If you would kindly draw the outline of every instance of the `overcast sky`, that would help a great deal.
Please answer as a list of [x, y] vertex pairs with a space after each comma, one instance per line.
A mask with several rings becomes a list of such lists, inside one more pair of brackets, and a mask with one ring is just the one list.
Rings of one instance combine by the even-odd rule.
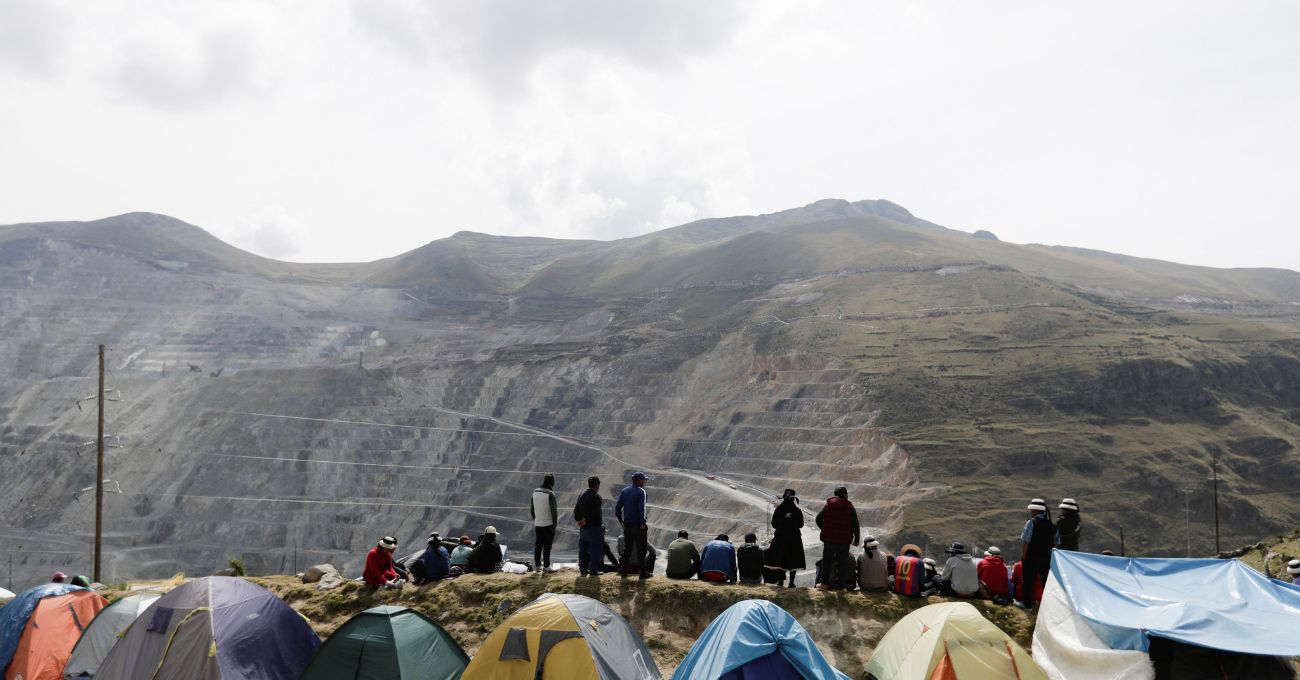
[[296, 0], [197, 2], [142, 0], [0, 0], [0, 223], [95, 218], [131, 211], [170, 213], [262, 255], [302, 261], [353, 261], [390, 256], [463, 229], [493, 233], [607, 239], [635, 235], [705, 217], [778, 211], [823, 198], [887, 198], [928, 219], [960, 230], [991, 229], [1005, 241], [1065, 244], [1216, 266], [1300, 266], [1300, 3], [1167, 1], [1059, 3], [710, 0]]

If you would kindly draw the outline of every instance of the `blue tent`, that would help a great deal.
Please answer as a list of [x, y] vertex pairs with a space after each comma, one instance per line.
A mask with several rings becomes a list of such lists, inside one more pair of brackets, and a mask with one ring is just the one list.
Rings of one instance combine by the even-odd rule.
[[1300, 656], [1300, 639], [1293, 631], [1300, 612], [1300, 587], [1269, 578], [1237, 560], [1127, 558], [1054, 550], [1051, 571], [1075, 610], [1111, 649], [1149, 651], [1151, 636], [1214, 649], [1269, 656]]
[[764, 600], [746, 600], [732, 606], [722, 613], [705, 629], [672, 676], [672, 680], [771, 680], [830, 679], [849, 680], [847, 676], [835, 669], [820, 652], [807, 632], [793, 616], [772, 602]]

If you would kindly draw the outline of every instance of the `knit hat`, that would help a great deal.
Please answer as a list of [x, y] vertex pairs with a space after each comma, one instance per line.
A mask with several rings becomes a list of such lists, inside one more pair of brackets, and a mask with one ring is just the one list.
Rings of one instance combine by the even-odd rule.
[[1292, 577], [1300, 575], [1300, 559], [1293, 559], [1288, 563], [1287, 567], [1287, 571]]
[[905, 555], [910, 552], [919, 557], [924, 553], [921, 548], [915, 544], [904, 544], [900, 550], [900, 554]]
[[1078, 505], [1073, 498], [1064, 498], [1058, 507], [1062, 509], [1072, 510], [1078, 513], [1079, 509]]
[[460, 544], [468, 544], [472, 543], [471, 538], [467, 535], [462, 535], [459, 539]]
[[1001, 552], [999, 548], [995, 546], [991, 546], [983, 552], [987, 556], [1000, 556]]
[[486, 534], [495, 535], [499, 532], [497, 530], [494, 526], [488, 525], [484, 532]]
[[52, 582], [58, 583], [62, 583], [67, 579], [67, 575], [60, 571], [55, 572], [52, 578]]
[[379, 546], [386, 549], [392, 550], [396, 549], [398, 545], [396, 539], [390, 536], [384, 536], [379, 542]]
[[875, 538], [871, 536], [866, 536], [863, 542], [863, 546], [866, 548], [876, 548], [879, 546], [879, 542]]
[[1045, 501], [1040, 498], [1034, 498], [1027, 507], [1027, 509], [1036, 511], [1045, 512], [1047, 508]]
[[967, 552], [963, 542], [953, 542], [945, 552], [951, 555], [964, 554]]

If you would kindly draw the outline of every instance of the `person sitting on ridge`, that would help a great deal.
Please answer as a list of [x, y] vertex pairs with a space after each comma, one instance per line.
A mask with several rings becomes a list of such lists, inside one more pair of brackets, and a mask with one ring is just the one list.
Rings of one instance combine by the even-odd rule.
[[1286, 570], [1291, 579], [1291, 582], [1297, 585], [1300, 585], [1300, 559], [1293, 559], [1288, 562]]
[[916, 597], [922, 596], [927, 582], [925, 565], [921, 557], [921, 548], [913, 544], [907, 544], [902, 547], [899, 556], [894, 559], [895, 566], [894, 573], [890, 577], [890, 585], [892, 592], [901, 595]]
[[724, 583], [735, 583], [737, 572], [737, 560], [735, 548], [729, 541], [729, 537], [725, 534], [720, 534], [714, 540], [707, 543], [702, 554], [699, 579], [713, 582]]
[[666, 576], [670, 579], [682, 580], [694, 578], [699, 572], [701, 558], [697, 547], [689, 538], [689, 534], [686, 530], [678, 531], [678, 538], [671, 542], [667, 551]]
[[63, 583], [67, 580], [67, 575], [60, 571], [56, 571], [52, 577], [51, 583]]
[[462, 535], [459, 539], [459, 544], [451, 551], [449, 563], [453, 567], [458, 567], [464, 570], [468, 564], [473, 547], [473, 543], [468, 535]]
[[497, 541], [498, 534], [495, 526], [488, 526], [480, 540], [473, 549], [469, 558], [467, 571], [471, 573], [488, 574], [499, 571], [503, 561], [501, 548]]
[[888, 556], [879, 547], [878, 541], [873, 537], [869, 535], [864, 537], [863, 544], [864, 549], [857, 559], [857, 575], [859, 588], [864, 592], [883, 592], [889, 590], [889, 563]]
[[984, 553], [984, 557], [978, 565], [978, 575], [982, 596], [998, 604], [1009, 604], [1011, 599], [1009, 573], [1007, 566], [1001, 555], [1000, 548], [991, 545]]
[[939, 579], [940, 591], [944, 594], [964, 598], [972, 598], [979, 594], [979, 586], [978, 567], [962, 542], [953, 542], [945, 552], [950, 555], [944, 566], [942, 574]]
[[412, 584], [418, 585], [446, 578], [450, 568], [450, 560], [448, 552], [441, 544], [441, 536], [436, 532], [432, 532], [427, 539], [427, 548], [421, 556], [411, 563], [409, 570], [412, 577]]
[[395, 567], [392, 555], [398, 545], [396, 539], [391, 536], [384, 536], [375, 547], [371, 549], [367, 555], [363, 572], [363, 579], [366, 584], [376, 588], [401, 588], [402, 582]]
[[757, 542], [757, 537], [755, 533], [751, 532], [745, 535], [745, 542], [736, 550], [739, 582], [744, 585], [760, 585], [763, 581], [763, 552]]

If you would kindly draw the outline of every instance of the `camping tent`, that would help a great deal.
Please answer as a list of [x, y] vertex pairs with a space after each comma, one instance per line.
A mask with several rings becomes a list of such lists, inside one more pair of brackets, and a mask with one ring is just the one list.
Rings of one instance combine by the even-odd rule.
[[694, 644], [673, 675], [673, 680], [795, 680], [806, 678], [847, 680], [847, 676], [834, 669], [817, 648], [807, 632], [792, 615], [770, 601], [754, 599], [742, 601], [730, 607], [711, 622]]
[[[1050, 677], [1084, 680], [1118, 677], [1142, 679], [1191, 676], [1170, 671], [1168, 667], [1223, 668], [1212, 677], [1294, 677], [1285, 665], [1267, 657], [1300, 655], [1300, 638], [1292, 632], [1300, 607], [1300, 587], [1267, 578], [1237, 560], [1129, 558], [1054, 551], [1050, 578], [1039, 611], [1033, 646], [1034, 655]], [[1230, 672], [1230, 667], [1251, 666], [1251, 671], [1239, 676]]]
[[599, 601], [579, 595], [546, 593], [523, 607], [507, 619], [490, 634], [466, 668], [462, 680], [657, 680], [662, 677], [644, 642], [623, 618]]
[[180, 586], [158, 599], [131, 625], [101, 664], [96, 680], [233, 680], [294, 680], [305, 667], [321, 643], [307, 622], [274, 594], [250, 582], [238, 578], [214, 576], [194, 580]]
[[299, 680], [457, 680], [470, 660], [457, 642], [437, 623], [420, 613], [404, 607], [378, 606], [358, 614], [347, 621], [324, 643]]
[[108, 602], [92, 590], [68, 584], [51, 583], [27, 590], [0, 610], [0, 666], [5, 680], [59, 680], [64, 666], [83, 629]]
[[10, 591], [0, 587], [0, 603], [6, 602], [15, 598], [16, 594]]
[[966, 602], [953, 602], [928, 605], [910, 613], [898, 621], [880, 641], [866, 667], [867, 677], [882, 680], [1046, 680], [1046, 675], [1021, 647], [1002, 631], [982, 616], [974, 606]]
[[118, 600], [104, 608], [85, 629], [73, 650], [63, 671], [63, 678], [87, 678], [94, 677], [100, 665], [120, 636], [151, 604], [161, 597], [161, 592], [141, 591]]

